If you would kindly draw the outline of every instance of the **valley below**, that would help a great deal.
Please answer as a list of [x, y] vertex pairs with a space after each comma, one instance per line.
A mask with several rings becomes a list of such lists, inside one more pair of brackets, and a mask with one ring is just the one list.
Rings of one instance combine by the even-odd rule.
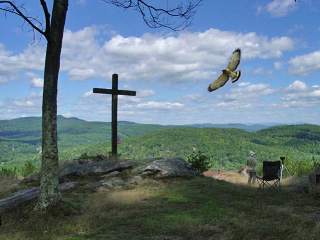
[[[274, 126], [270, 127], [254, 125], [258, 131], [252, 131], [252, 126], [246, 129], [247, 125], [236, 124], [220, 125], [213, 126], [208, 124], [176, 126], [170, 126], [134, 123], [130, 122], [118, 122], [118, 134], [121, 138], [121, 142], [118, 146], [118, 151], [121, 155], [120, 159], [139, 159], [159, 157], [181, 157], [187, 160], [191, 153], [200, 151], [210, 158], [211, 168], [218, 168], [228, 170], [238, 170], [245, 165], [249, 151], [254, 151], [259, 164], [267, 160], [277, 160], [284, 155], [290, 162], [304, 161], [317, 163], [320, 159], [320, 126], [308, 124]], [[111, 124], [102, 122], [89, 122], [74, 118], [66, 118], [58, 116], [58, 135], [59, 157], [60, 164], [83, 156], [94, 156], [101, 155], [108, 156], [111, 149]], [[0, 166], [4, 168], [19, 168], [27, 162], [32, 162], [39, 170], [41, 159], [41, 118], [23, 118], [4, 121], [0, 121]]]

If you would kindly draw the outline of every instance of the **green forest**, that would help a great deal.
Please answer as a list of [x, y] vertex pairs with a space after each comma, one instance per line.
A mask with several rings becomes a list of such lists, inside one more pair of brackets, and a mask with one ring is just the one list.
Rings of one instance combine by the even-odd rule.
[[[294, 161], [310, 160], [314, 159], [318, 161], [320, 157], [320, 127], [315, 125], [306, 125], [297, 125], [273, 127], [255, 132], [249, 132], [239, 129], [221, 129], [215, 128], [187, 129], [170, 129], [157, 131], [126, 139], [119, 145], [118, 150], [121, 154], [121, 158], [139, 159], [143, 158], [164, 157], [182, 157], [186, 159], [195, 151], [200, 151], [207, 155], [211, 161], [211, 167], [232, 170], [237, 170], [245, 166], [249, 151], [255, 151], [257, 160], [261, 163], [270, 160], [278, 160], [282, 155]], [[61, 152], [61, 159], [70, 160], [74, 156], [78, 157], [82, 154], [93, 155], [100, 154], [107, 155], [111, 149], [111, 142], [101, 142], [101, 143], [89, 145], [81, 147], [67, 149]]]
[[[41, 117], [28, 117], [26, 118], [22, 118], [10, 120], [0, 120], [0, 147], [1, 151], [0, 158], [0, 164], [10, 166], [18, 165], [25, 161], [32, 159], [40, 159], [38, 155], [42, 144], [41, 135]], [[58, 145], [60, 152], [68, 148], [76, 147], [110, 140], [111, 136], [111, 122], [90, 122], [74, 118], [66, 118], [58, 115]], [[151, 124], [139, 124], [131, 122], [118, 122], [118, 133], [121, 138], [124, 139], [144, 134], [150, 132], [163, 129], [173, 128], [173, 126], [167, 126]]]
[[[200, 151], [210, 158], [211, 167], [232, 170], [237, 170], [245, 166], [249, 151], [256, 151], [256, 158], [259, 163], [268, 160], [277, 160], [283, 156], [294, 162], [304, 161], [311, 162], [320, 162], [320, 126], [307, 124], [278, 126], [266, 128], [253, 132], [235, 128], [226, 128], [179, 126], [171, 126], [140, 124], [129, 122], [118, 122], [118, 130], [122, 140], [118, 147], [118, 151], [121, 155], [121, 159], [138, 159], [160, 157], [181, 157], [187, 160], [193, 152]], [[78, 158], [84, 155], [91, 156], [103, 155], [108, 156], [111, 149], [111, 123], [89, 122], [74, 118], [58, 117], [58, 131], [59, 159], [61, 163]], [[36, 167], [40, 167], [41, 154], [38, 153], [41, 145], [41, 118], [23, 118], [0, 122], [0, 141], [1, 153], [0, 158], [1, 166], [7, 168], [20, 167], [29, 162], [33, 163]]]

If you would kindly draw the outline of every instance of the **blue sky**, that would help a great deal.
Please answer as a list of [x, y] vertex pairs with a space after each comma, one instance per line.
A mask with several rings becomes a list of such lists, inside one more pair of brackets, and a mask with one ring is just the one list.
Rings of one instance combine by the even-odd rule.
[[[131, 10], [124, 10], [98, 0], [70, 0], [64, 35], [58, 91], [58, 114], [67, 117], [75, 117], [91, 121], [111, 121], [111, 96], [91, 93], [93, 88], [111, 88], [111, 80], [113, 72], [119, 74], [119, 89], [137, 91], [137, 97], [119, 95], [118, 120], [162, 124], [221, 123], [289, 123], [306, 122], [320, 125], [320, 0], [265, 0], [224, 0], [204, 0], [194, 17], [192, 26], [183, 31], [175, 32], [168, 29], [152, 29], [147, 27], [138, 12]], [[29, 26], [16, 16], [0, 12], [0, 119], [10, 119], [29, 116], [41, 116], [44, 59], [46, 40], [37, 33], [34, 38]], [[229, 80], [225, 86], [209, 94], [207, 88], [221, 73], [221, 69], [226, 67], [232, 53], [238, 47], [242, 52], [242, 59], [238, 68], [242, 70], [242, 76], [235, 84]], [[25, 6], [30, 16], [36, 16], [44, 23], [39, 1], [25, 0]]]

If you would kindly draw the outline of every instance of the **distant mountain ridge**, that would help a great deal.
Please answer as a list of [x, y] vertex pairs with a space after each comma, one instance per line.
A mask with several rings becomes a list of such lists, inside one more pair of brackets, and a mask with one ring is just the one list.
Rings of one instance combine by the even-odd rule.
[[[118, 125], [132, 126], [136, 126], [140, 125], [145, 126], [157, 126], [154, 128], [163, 128], [182, 127], [205, 128], [234, 128], [243, 129], [250, 132], [259, 130], [273, 126], [286, 125], [278, 123], [269, 124], [248, 124], [236, 123], [218, 124], [206, 123], [196, 124], [174, 125], [148, 124], [138, 123], [127, 121], [118, 121]], [[41, 117], [25, 117], [23, 118], [19, 118], [8, 120], [0, 120], [0, 134], [4, 132], [12, 131], [16, 131], [18, 128], [21, 132], [36, 131], [41, 131]], [[111, 126], [111, 122], [88, 121], [80, 119], [75, 117], [67, 118], [60, 115], [58, 117], [58, 130], [63, 132], [68, 125], [74, 125], [78, 127], [82, 124], [86, 124], [86, 126], [90, 127], [94, 126], [96, 127], [105, 125], [106, 126]]]
[[195, 124], [185, 125], [188, 126], [198, 128], [232, 128], [241, 129], [245, 130], [249, 132], [253, 132], [258, 131], [271, 126], [279, 126], [284, 124], [274, 124], [270, 125], [254, 124], [250, 125], [246, 124], [236, 123], [218, 124], [205, 123], [203, 124]]

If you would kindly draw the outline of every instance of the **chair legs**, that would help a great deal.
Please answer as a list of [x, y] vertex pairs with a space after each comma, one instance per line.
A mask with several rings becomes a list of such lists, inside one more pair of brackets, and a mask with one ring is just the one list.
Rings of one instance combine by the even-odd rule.
[[272, 190], [276, 191], [280, 191], [280, 180], [278, 179], [273, 180], [269, 181], [265, 180], [262, 178], [257, 178], [257, 179], [259, 186], [258, 190], [263, 190], [263, 191], [267, 190], [274, 191]]

